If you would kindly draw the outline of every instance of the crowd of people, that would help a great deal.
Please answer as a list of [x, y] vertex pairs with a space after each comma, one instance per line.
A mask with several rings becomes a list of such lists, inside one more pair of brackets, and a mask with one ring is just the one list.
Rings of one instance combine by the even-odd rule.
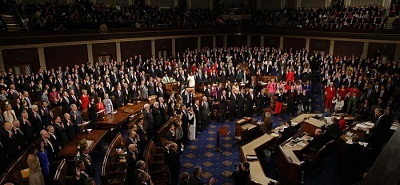
[[[297, 50], [268, 47], [243, 47], [206, 48], [196, 51], [189, 50], [167, 58], [151, 58], [145, 59], [138, 55], [122, 61], [114, 61], [91, 64], [90, 63], [45, 70], [40, 68], [37, 73], [27, 74], [17, 74], [10, 69], [0, 75], [0, 90], [1, 110], [0, 121], [3, 128], [0, 133], [0, 149], [2, 164], [8, 164], [37, 138], [41, 138], [40, 142], [35, 144], [36, 148], [29, 148], [33, 161], [39, 161], [44, 181], [48, 181], [54, 171], [49, 164], [57, 159], [57, 153], [79, 132], [84, 124], [81, 112], [87, 110], [89, 118], [94, 122], [100, 117], [130, 103], [134, 103], [138, 100], [146, 100], [154, 94], [158, 100], [151, 105], [145, 104], [142, 119], [137, 124], [131, 125], [126, 142], [126, 151], [131, 152], [128, 168], [137, 166], [137, 161], [144, 159], [143, 153], [147, 142], [152, 138], [157, 139], [156, 130], [170, 118], [178, 116], [181, 120], [170, 126], [167, 138], [172, 144], [168, 146], [172, 158], [176, 158], [184, 144], [194, 140], [198, 132], [207, 129], [210, 122], [212, 109], [218, 109], [217, 121], [222, 122], [256, 114], [261, 116], [264, 108], [268, 108], [273, 97], [277, 97], [274, 115], [287, 114], [294, 115], [304, 112], [314, 112], [311, 107], [312, 97], [312, 69], [320, 69], [325, 100], [324, 106], [338, 113], [346, 113], [357, 115], [364, 119], [373, 119], [371, 111], [378, 107], [394, 109], [398, 103], [396, 99], [400, 65], [393, 61], [383, 61], [379, 58], [364, 59], [353, 56], [323, 56], [310, 54], [305, 50]], [[80, 177], [94, 177], [93, 163], [88, 154], [88, 148], [84, 142], [80, 148], [79, 160], [85, 165], [77, 168], [76, 180], [83, 183]], [[178, 82], [179, 91], [168, 95], [163, 83]], [[188, 89], [202, 86], [203, 99], [194, 99], [194, 93]], [[170, 164], [174, 182], [178, 181], [177, 164]], [[62, 116], [53, 117], [50, 110], [61, 106]], [[277, 76], [267, 83], [259, 83], [264, 76]], [[143, 179], [149, 179], [148, 174], [143, 174]], [[0, 165], [4, 168], [8, 165]]]
[[[48, 3], [44, 4], [37, 3], [33, 4], [17, 4], [16, 6], [21, 15], [22, 20], [30, 30], [61, 30], [84, 29], [98, 29], [100, 24], [105, 23], [111, 28], [179, 27], [227, 26], [236, 26], [241, 25], [259, 27], [273, 27], [277, 26], [316, 29], [330, 29], [365, 30], [382, 30], [387, 19], [386, 9], [378, 5], [371, 5], [350, 7], [336, 6], [321, 8], [276, 9], [256, 9], [253, 7], [227, 8], [221, 7], [211, 10], [204, 8], [194, 8], [190, 9], [179, 7], [163, 8], [137, 4], [133, 5], [122, 5], [108, 6], [101, 4], [95, 4], [87, 2], [77, 2], [74, 4], [52, 4]], [[235, 20], [237, 19], [223, 19], [222, 14], [245, 14], [251, 15], [249, 19]]]
[[328, 29], [347, 29], [378, 30], [383, 29], [386, 19], [386, 10], [384, 7], [377, 5], [368, 5], [370, 6], [356, 7], [352, 7], [332, 9], [328, 7], [326, 8], [320, 8], [300, 9], [288, 10], [286, 14], [287, 18], [286, 26], [291, 27], [305, 28]]

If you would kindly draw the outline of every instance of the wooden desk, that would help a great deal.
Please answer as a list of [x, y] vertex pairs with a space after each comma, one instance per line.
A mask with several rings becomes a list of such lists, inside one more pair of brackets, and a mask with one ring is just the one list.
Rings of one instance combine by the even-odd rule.
[[300, 142], [304, 145], [296, 144], [293, 146], [288, 146], [287, 144], [291, 142], [293, 138], [285, 142], [278, 146], [277, 157], [277, 161], [278, 159], [277, 166], [278, 170], [285, 184], [290, 185], [296, 185], [300, 184], [302, 176], [302, 167], [304, 163], [303, 161], [299, 161], [301, 160], [296, 156], [295, 152], [303, 149], [308, 145], [308, 141], [304, 140]]
[[[256, 152], [255, 150], [263, 145], [264, 145], [271, 142], [275, 139], [275, 137], [268, 134], [264, 134], [264, 135], [241, 147], [241, 158], [242, 162], [243, 162], [247, 161], [246, 156], [256, 156]], [[264, 171], [263, 170], [259, 161], [258, 160], [256, 161], [249, 161], [250, 167], [250, 179], [252, 183], [265, 185], [272, 181], [272, 182], [276, 182], [276, 181], [266, 176], [265, 173], [259, 173]]]
[[322, 116], [322, 114], [301, 114], [290, 121], [292, 121], [292, 126], [296, 126], [298, 124], [302, 122], [306, 119], [311, 117]]
[[109, 114], [105, 116], [105, 119], [97, 122], [95, 123], [101, 127], [101, 129], [107, 129], [116, 128], [128, 120], [131, 115], [133, 115], [137, 114], [141, 112], [145, 104], [146, 103], [141, 101], [136, 104], [132, 105], [126, 105], [118, 109], [117, 108], [117, 113], [113, 114]]
[[325, 124], [324, 122], [314, 118], [311, 117], [309, 118], [305, 120], [304, 120], [302, 128], [302, 131], [307, 133], [312, 136], [316, 135], [315, 134], [315, 130], [319, 128], [322, 128]]
[[97, 146], [108, 131], [106, 130], [92, 130], [89, 135], [87, 132], [83, 132], [76, 135], [74, 139], [70, 140], [64, 148], [59, 152], [58, 157], [63, 158], [71, 159], [75, 158], [78, 152], [78, 148], [79, 144], [82, 139], [85, 139], [91, 142], [89, 146], [89, 150], [92, 150]]

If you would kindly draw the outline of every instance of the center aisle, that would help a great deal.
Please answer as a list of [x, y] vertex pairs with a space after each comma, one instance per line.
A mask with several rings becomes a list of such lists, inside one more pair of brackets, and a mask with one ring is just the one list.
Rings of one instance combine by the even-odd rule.
[[[181, 156], [181, 173], [185, 171], [192, 175], [193, 166], [200, 166], [203, 171], [203, 179], [202, 179], [204, 183], [208, 182], [211, 177], [214, 177], [216, 181], [214, 184], [228, 185], [232, 185], [234, 184], [233, 180], [229, 178], [230, 173], [235, 170], [235, 163], [240, 161], [240, 150], [238, 145], [236, 145], [235, 136], [235, 122], [230, 122], [222, 123], [212, 122], [208, 129], [202, 132], [196, 136], [196, 140], [186, 144], [184, 152]], [[214, 148], [216, 144], [217, 129], [222, 126], [224, 126], [231, 132], [226, 136], [220, 138], [220, 146], [221, 152], [215, 152]]]

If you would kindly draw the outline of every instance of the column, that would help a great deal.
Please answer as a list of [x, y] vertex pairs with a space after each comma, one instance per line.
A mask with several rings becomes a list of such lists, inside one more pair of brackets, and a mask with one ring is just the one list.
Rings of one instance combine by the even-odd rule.
[[213, 10], [213, 0], [208, 1], [210, 2], [210, 10]]
[[174, 37], [172, 40], [172, 56], [175, 56], [176, 54], [176, 41]]
[[325, 0], [325, 7], [329, 7], [331, 4], [331, 0]]
[[369, 42], [364, 42], [363, 48], [363, 52], [361, 58], [366, 59], [367, 57], [368, 52]]
[[216, 48], [216, 35], [213, 35], [213, 46], [211, 47]]
[[42, 69], [46, 71], [47, 69], [45, 57], [44, 49], [43, 47], [39, 47], [38, 50], [39, 62]]
[[260, 47], [264, 47], [264, 36], [261, 36], [261, 37], [260, 41], [261, 39], [260, 43]]
[[227, 35], [224, 35], [223, 38], [223, 45], [224, 47], [227, 46]]
[[284, 37], [280, 37], [280, 43], [279, 47], [282, 49], [283, 49], [284, 43]]
[[187, 0], [187, 9], [191, 9], [191, 3], [192, 1], [191, 0]]
[[299, 8], [301, 7], [301, 0], [297, 0], [296, 7]]
[[[134, 4], [134, 0], [128, 0], [128, 5], [133, 5]], [[91, 0], [94, 1], [96, 0]]]
[[[395, 53], [394, 60], [395, 62], [399, 62], [400, 58], [400, 44], [397, 44]], [[1, 68], [1, 64], [0, 62], [0, 66]], [[0, 53], [1, 55], [1, 51]], [[1, 57], [0, 59], [1, 61]]]
[[251, 45], [251, 35], [248, 35], [247, 38], [247, 46], [250, 47]]
[[283, 9], [287, 8], [285, 6], [286, 2], [285, 1], [287, 0], [281, 0], [281, 8]]
[[200, 50], [201, 50], [201, 37], [199, 37], [201, 36], [197, 37], [197, 49]]
[[151, 0], [145, 0], [145, 5], [149, 5], [150, 7], [151, 3]]
[[87, 44], [87, 48], [88, 62], [92, 64], [94, 64], [93, 55], [92, 44]]
[[333, 55], [334, 51], [334, 47], [335, 41], [334, 40], [330, 40], [330, 46], [329, 51], [329, 55]]
[[7, 71], [5, 69], [3, 55], [2, 54], [2, 50], [0, 50], [0, 71]]
[[155, 45], [155, 41], [153, 38], [151, 41], [151, 46], [152, 56], [156, 57]]
[[121, 46], [120, 42], [116, 42], [116, 54], [117, 60], [118, 62], [122, 61], [121, 52]]
[[179, 6], [178, 0], [174, 0], [174, 5], [175, 7]]
[[345, 6], [345, 7], [350, 6], [351, 6], [351, 0], [344, 0]]
[[308, 38], [306, 38], [306, 47], [305, 45], [306, 52], [307, 50], [310, 54], [309, 47], [310, 49], [310, 39]]

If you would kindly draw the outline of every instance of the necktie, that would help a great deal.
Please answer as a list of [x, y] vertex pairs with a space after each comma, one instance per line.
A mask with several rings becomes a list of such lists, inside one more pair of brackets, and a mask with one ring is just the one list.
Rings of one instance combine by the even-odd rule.
[[36, 117], [40, 120], [41, 123], [42, 121], [42, 120], [39, 114], [37, 113], [35, 113]]
[[29, 125], [27, 126], [31, 126], [31, 122], [30, 124], [29, 120], [26, 120], [25, 123]]
[[23, 136], [24, 136], [23, 132], [18, 128], [17, 127], [17, 131]]

